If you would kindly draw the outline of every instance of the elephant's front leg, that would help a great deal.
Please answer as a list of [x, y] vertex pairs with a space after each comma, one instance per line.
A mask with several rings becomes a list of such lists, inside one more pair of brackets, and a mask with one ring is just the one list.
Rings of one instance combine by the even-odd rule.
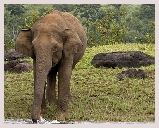
[[[37, 123], [37, 120], [40, 120], [41, 107], [45, 108], [44, 107], [43, 104], [44, 106], [44, 95], [45, 95], [44, 93], [45, 89], [44, 91], [45, 87], [45, 79], [44, 79], [39, 80], [40, 79], [36, 76], [36, 78], [34, 88], [34, 101], [33, 103], [31, 117], [33, 122], [36, 123]], [[39, 81], [37, 81], [38, 79]]]
[[60, 120], [64, 120], [66, 116], [68, 113], [68, 104], [71, 99], [70, 90], [70, 82], [72, 71], [72, 65], [73, 61], [71, 57], [70, 58], [62, 59], [59, 66], [58, 73], [58, 97], [57, 112], [57, 119]]
[[41, 107], [41, 113], [46, 113], [46, 100], [45, 95], [46, 85], [46, 81], [45, 83], [44, 90], [42, 102]]
[[46, 95], [46, 99], [49, 104], [54, 104], [52, 103], [56, 104], [57, 102], [56, 97], [56, 93], [55, 89], [56, 85], [56, 81], [57, 69], [56, 68], [58, 67], [53, 67], [49, 72], [48, 76], [47, 77], [47, 84]]
[[33, 122], [36, 123], [38, 122], [36, 121], [40, 119], [41, 109], [45, 103], [45, 92], [44, 94], [45, 90], [45, 84], [47, 76], [48, 73], [51, 68], [52, 64], [48, 62], [52, 62], [50, 61], [45, 60], [41, 59], [38, 55], [38, 57], [36, 57], [36, 63], [34, 67], [35, 72], [34, 73], [34, 99], [32, 109], [31, 117]]

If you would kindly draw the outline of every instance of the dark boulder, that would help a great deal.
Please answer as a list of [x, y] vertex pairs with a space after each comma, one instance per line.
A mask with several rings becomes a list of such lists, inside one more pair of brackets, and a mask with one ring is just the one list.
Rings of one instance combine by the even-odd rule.
[[127, 69], [129, 70], [123, 71], [117, 75], [117, 78], [121, 79], [119, 80], [126, 78], [126, 77], [133, 78], [144, 78], [142, 79], [146, 78], [146, 72], [144, 70], [138, 69], [139, 70], [133, 69]]
[[28, 61], [24, 60], [25, 61], [14, 60], [9, 61], [8, 63], [4, 64], [4, 71], [13, 72], [17, 73], [21, 73], [29, 71], [29, 70], [33, 69], [33, 65]]
[[146, 66], [150, 65], [155, 64], [155, 59], [154, 57], [144, 53], [140, 51], [128, 51], [126, 52], [116, 52], [106, 53], [102, 53], [96, 54], [92, 60], [91, 64], [95, 66], [96, 67], [104, 66], [105, 67], [112, 68], [119, 67], [119, 68], [126, 67], [130, 67], [128, 68], [135, 67], [133, 68], [137, 67]]
[[28, 57], [15, 51], [14, 49], [9, 49], [11, 50], [6, 50], [4, 53], [4, 58], [5, 62], [7, 59], [8, 61], [11, 60], [15, 60], [21, 58], [23, 58]]

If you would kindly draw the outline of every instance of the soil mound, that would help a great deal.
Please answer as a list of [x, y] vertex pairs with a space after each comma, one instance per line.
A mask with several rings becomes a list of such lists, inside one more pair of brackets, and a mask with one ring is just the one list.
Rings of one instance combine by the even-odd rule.
[[142, 79], [146, 78], [146, 72], [144, 70], [138, 69], [139, 70], [133, 69], [129, 69], [124, 71], [123, 71], [117, 75], [117, 78], [121, 79], [119, 80], [126, 78], [126, 77], [133, 78], [144, 78]]
[[147, 66], [150, 65], [155, 64], [155, 59], [154, 57], [144, 53], [140, 51], [129, 51], [125, 52], [116, 52], [106, 53], [102, 53], [96, 54], [92, 60], [91, 64], [95, 66], [96, 67], [104, 66], [105, 67], [111, 68], [120, 67], [118, 68], [126, 67], [130, 68], [134, 67], [135, 68], [143, 66]]
[[17, 52], [13, 49], [9, 49], [11, 50], [6, 50], [4, 53], [4, 58], [5, 62], [6, 60], [10, 61], [11, 60], [15, 60], [21, 58], [23, 58], [28, 57], [24, 55]]
[[14, 72], [17, 73], [21, 73], [26, 72], [32, 69], [33, 69], [33, 65], [28, 61], [24, 60], [25, 61], [16, 60], [12, 60], [8, 62], [9, 63], [4, 64], [4, 71]]

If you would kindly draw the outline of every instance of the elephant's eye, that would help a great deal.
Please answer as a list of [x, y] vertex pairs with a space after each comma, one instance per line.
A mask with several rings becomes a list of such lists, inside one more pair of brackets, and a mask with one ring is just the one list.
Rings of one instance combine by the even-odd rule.
[[52, 52], [56, 52], [58, 48], [58, 45], [57, 44], [53, 44], [52, 50], [54, 51]]

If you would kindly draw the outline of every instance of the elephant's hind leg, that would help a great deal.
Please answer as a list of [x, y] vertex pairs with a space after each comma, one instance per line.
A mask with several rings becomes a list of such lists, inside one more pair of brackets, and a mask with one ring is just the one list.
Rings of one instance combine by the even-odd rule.
[[47, 84], [46, 95], [46, 99], [49, 104], [56, 104], [57, 102], [56, 97], [56, 93], [55, 89], [56, 85], [56, 79], [57, 71], [56, 67], [53, 67], [50, 71], [47, 77]]

